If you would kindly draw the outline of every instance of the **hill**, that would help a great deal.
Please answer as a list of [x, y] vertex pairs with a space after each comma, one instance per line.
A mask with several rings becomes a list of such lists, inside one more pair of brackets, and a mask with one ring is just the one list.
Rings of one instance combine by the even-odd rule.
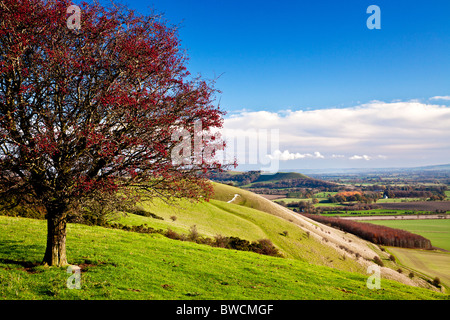
[[367, 265], [372, 265], [374, 256], [380, 256], [387, 266], [395, 266], [389, 259], [388, 254], [380, 251], [378, 247], [351, 235], [313, 221], [247, 190], [221, 184], [214, 183], [215, 196], [213, 200], [194, 203], [183, 201], [173, 204], [168, 204], [160, 200], [142, 203], [139, 211], [142, 215], [129, 213], [125, 216], [111, 217], [115, 221], [128, 225], [145, 225], [159, 229], [170, 229], [180, 233], [189, 233], [193, 225], [201, 235], [212, 237], [219, 235], [233, 236], [248, 240], [270, 239], [282, 254], [284, 258], [276, 258], [249, 252], [218, 248], [186, 241], [172, 240], [160, 234], [144, 234], [121, 230], [75, 224], [69, 224], [67, 243], [69, 263], [81, 266], [85, 290], [65, 290], [66, 269], [39, 267], [45, 247], [45, 221], [21, 218], [0, 217], [0, 297], [4, 299], [192, 299], [417, 299], [446, 298], [429, 290], [421, 290], [418, 286], [433, 287], [417, 277], [412, 280], [388, 267], [382, 267], [383, 290], [373, 291], [365, 287]]
[[39, 266], [46, 241], [46, 221], [31, 219], [0, 216], [0, 299], [69, 299], [159, 300], [188, 299], [259, 299], [263, 300], [296, 299], [387, 299], [391, 300], [408, 299], [448, 299], [446, 295], [425, 289], [406, 286], [394, 281], [382, 280], [382, 290], [369, 290], [366, 286], [367, 275], [342, 271], [297, 260], [277, 258], [246, 252], [216, 248], [189, 242], [172, 240], [157, 234], [144, 234], [69, 223], [67, 242], [70, 262], [81, 267], [81, 289], [67, 289], [68, 275], [65, 268]]
[[303, 174], [294, 172], [277, 172], [279, 173], [260, 175], [259, 177], [255, 182], [272, 182], [285, 180], [300, 179], [312, 179], [307, 176]]
[[[208, 202], [193, 203], [186, 201], [180, 201], [176, 204], [170, 205], [158, 200], [148, 203], [141, 204], [141, 208], [160, 217], [164, 220], [132, 214], [116, 218], [115, 221], [127, 225], [141, 225], [145, 224], [153, 228], [166, 230], [170, 229], [180, 234], [188, 235], [194, 225], [200, 235], [212, 238], [218, 235], [238, 237], [245, 240], [254, 241], [261, 239], [269, 239], [280, 251], [284, 257], [332, 267], [343, 270], [364, 272], [363, 268], [352, 259], [343, 259], [341, 254], [332, 248], [323, 244], [314, 237], [308, 235], [307, 231], [301, 229], [296, 225], [285, 219], [270, 212], [283, 207], [277, 205], [273, 207], [271, 202], [261, 202], [254, 198], [251, 192], [215, 183], [215, 197]], [[241, 193], [232, 203], [227, 203], [234, 198], [234, 194], [229, 193], [237, 190]], [[177, 217], [174, 221], [170, 217]]]
[[213, 181], [225, 184], [232, 184], [244, 188], [269, 188], [274, 189], [297, 188], [336, 188], [338, 185], [334, 183], [312, 178], [300, 173], [294, 172], [280, 172], [273, 174], [263, 174], [259, 171], [251, 171], [247, 172], [230, 172], [212, 173], [209, 178]]

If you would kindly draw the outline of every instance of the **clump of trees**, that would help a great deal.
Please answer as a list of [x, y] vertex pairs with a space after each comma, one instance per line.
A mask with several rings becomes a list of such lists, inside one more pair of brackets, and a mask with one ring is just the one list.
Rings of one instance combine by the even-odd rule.
[[318, 215], [303, 213], [306, 217], [324, 224], [327, 224], [358, 236], [364, 239], [380, 245], [394, 246], [398, 247], [409, 248], [432, 249], [431, 241], [419, 235], [403, 230], [367, 223], [360, 222], [338, 218], [330, 217], [326, 217]]
[[354, 202], [367, 203], [369, 204], [377, 201], [381, 197], [380, 193], [376, 192], [364, 192], [356, 191], [350, 192], [346, 191], [348, 192], [340, 192], [333, 196], [330, 195], [328, 198], [329, 202], [331, 203]]

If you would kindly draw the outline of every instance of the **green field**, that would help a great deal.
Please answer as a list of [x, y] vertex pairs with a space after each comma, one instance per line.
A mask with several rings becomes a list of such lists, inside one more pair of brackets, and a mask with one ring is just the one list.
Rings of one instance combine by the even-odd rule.
[[403, 229], [423, 236], [431, 241], [433, 246], [444, 249], [450, 251], [450, 219], [424, 219], [422, 220], [386, 220], [364, 221], [376, 224], [383, 225], [394, 228]]
[[367, 275], [346, 272], [293, 259], [274, 258], [253, 253], [224, 249], [169, 239], [157, 234], [142, 234], [93, 226], [69, 224], [67, 241], [69, 262], [81, 267], [81, 289], [68, 289], [66, 285], [69, 275], [64, 268], [39, 266], [45, 248], [46, 232], [46, 221], [0, 216], [0, 299], [164, 299], [342, 299], [448, 299], [448, 295], [440, 294], [429, 290], [407, 286], [393, 281], [383, 280], [381, 290], [370, 290], [366, 287]]
[[433, 279], [437, 276], [443, 284], [448, 288], [450, 288], [450, 253], [446, 252], [438, 252], [403, 248], [389, 247], [389, 251], [397, 258], [400, 263], [420, 273], [427, 275]]
[[[442, 283], [450, 289], [450, 252], [441, 252], [399, 248], [389, 247], [389, 251], [398, 259], [400, 263], [414, 270], [427, 275], [432, 278], [439, 277]], [[450, 219], [428, 219], [424, 220], [402, 220], [364, 221], [394, 228], [403, 229], [423, 236], [431, 240], [433, 246], [450, 251]]]

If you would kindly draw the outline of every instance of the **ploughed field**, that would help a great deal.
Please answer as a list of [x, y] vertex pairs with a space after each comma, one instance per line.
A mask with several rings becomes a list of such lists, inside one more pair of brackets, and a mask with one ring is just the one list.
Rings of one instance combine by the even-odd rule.
[[410, 202], [398, 202], [376, 203], [384, 209], [395, 210], [406, 210], [427, 211], [437, 211], [435, 210], [444, 211], [450, 211], [450, 201], [414, 201]]

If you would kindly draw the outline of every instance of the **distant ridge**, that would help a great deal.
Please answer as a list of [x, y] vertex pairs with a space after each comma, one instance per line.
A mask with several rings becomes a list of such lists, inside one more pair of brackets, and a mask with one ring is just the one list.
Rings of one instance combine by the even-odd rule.
[[258, 179], [253, 182], [270, 182], [286, 180], [297, 179], [311, 179], [311, 178], [303, 174], [295, 172], [280, 172], [275, 174], [269, 175], [260, 175]]
[[397, 172], [408, 172], [431, 171], [450, 171], [450, 164], [444, 164], [440, 165], [435, 165], [412, 167], [402, 167], [380, 168], [331, 168], [309, 169], [288, 169], [285, 171], [294, 172], [302, 172], [308, 174], [316, 174], [333, 173], [346, 174], [369, 173], [374, 173]]
[[312, 178], [306, 175], [296, 172], [280, 172], [268, 175], [263, 174], [259, 171], [251, 171], [247, 172], [224, 172], [211, 174], [209, 178], [213, 181], [226, 184], [231, 184], [245, 188], [273, 188], [277, 189], [290, 188], [303, 188], [336, 187], [338, 184], [318, 179]]

